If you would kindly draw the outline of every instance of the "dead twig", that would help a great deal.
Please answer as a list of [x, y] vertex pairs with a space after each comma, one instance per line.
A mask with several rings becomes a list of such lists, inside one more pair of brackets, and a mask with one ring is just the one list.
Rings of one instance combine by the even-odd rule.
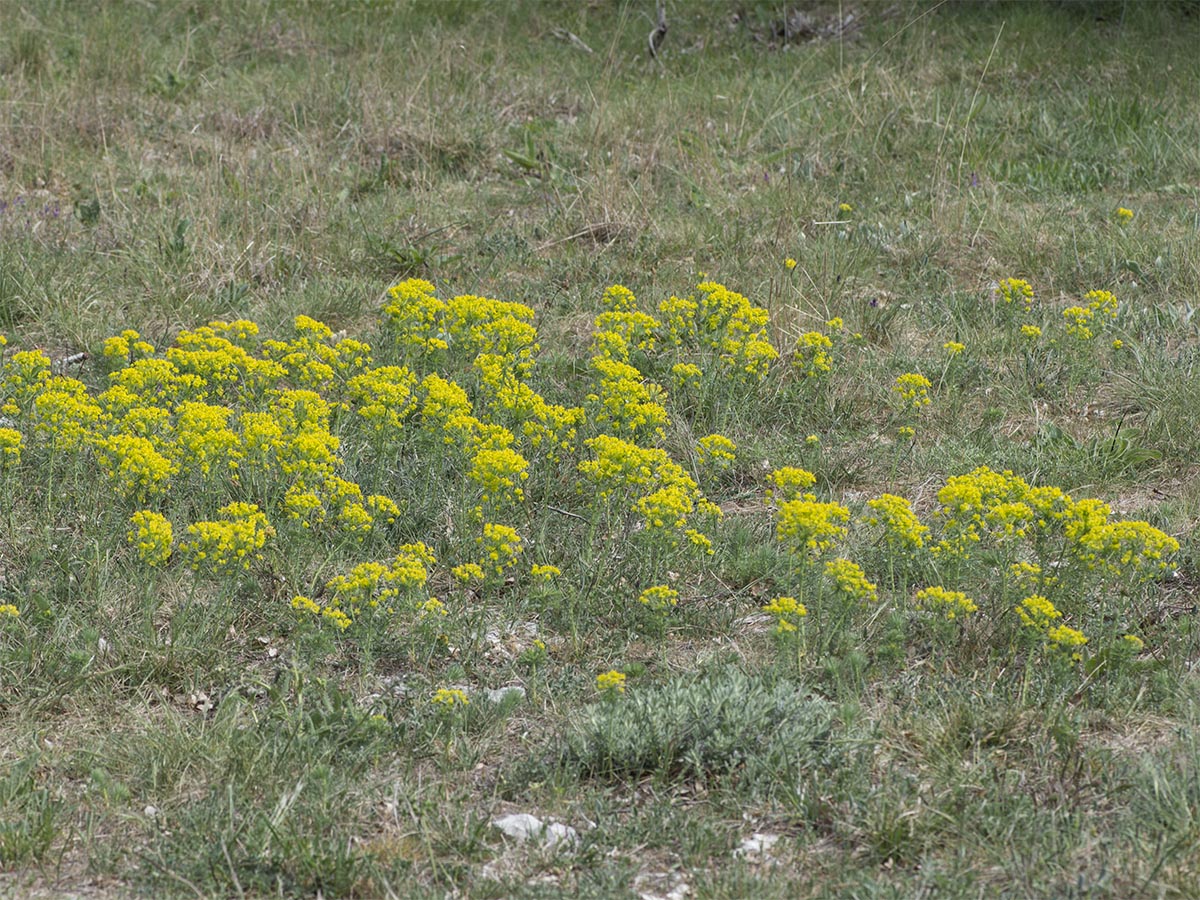
[[553, 36], [561, 40], [567, 41], [573, 45], [589, 54], [594, 54], [594, 50], [585, 42], [575, 34], [563, 28], [555, 28], [552, 32]]
[[665, 39], [668, 29], [666, 18], [666, 7], [665, 0], [658, 0], [657, 9], [657, 23], [648, 36], [648, 47], [650, 56], [657, 60], [659, 50]]

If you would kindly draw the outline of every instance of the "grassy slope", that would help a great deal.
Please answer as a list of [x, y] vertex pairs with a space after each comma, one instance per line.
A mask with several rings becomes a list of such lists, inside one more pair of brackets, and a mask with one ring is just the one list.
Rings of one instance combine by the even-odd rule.
[[[164, 344], [180, 327], [244, 315], [275, 331], [301, 311], [354, 333], [372, 320], [381, 291], [404, 273], [434, 278], [446, 293], [480, 293], [534, 305], [548, 359], [568, 393], [605, 285], [620, 281], [649, 301], [688, 290], [700, 271], [771, 307], [783, 338], [837, 315], [872, 335], [877, 352], [800, 424], [786, 410], [745, 422], [727, 409], [717, 422], [762, 458], [781, 458], [809, 430], [838, 438], [821, 474], [832, 488], [866, 495], [892, 484], [925, 499], [945, 476], [984, 462], [1112, 502], [1182, 537], [1185, 578], [1195, 577], [1197, 339], [1193, 308], [1200, 303], [1200, 114], [1199, 16], [1185, 7], [1103, 4], [866, 7], [854, 37], [781, 47], [771, 33], [782, 4], [675, 5], [662, 62], [644, 56], [651, 3], [194, 4], [42, 4], [0, 6], [0, 200], [24, 202], [0, 214], [0, 327], [13, 342], [67, 356], [130, 326]], [[1173, 658], [1084, 699], [1026, 695], [1015, 672], [946, 673], [935, 662], [879, 673], [852, 653], [812, 675], [865, 749], [795, 810], [740, 793], [642, 779], [504, 784], [496, 775], [532, 755], [586, 702], [596, 660], [637, 661], [658, 681], [702, 658], [762, 665], [769, 647], [721, 610], [701, 609], [669, 646], [603, 628], [565, 645], [517, 710], [478, 713], [455, 741], [419, 722], [384, 742], [345, 706], [372, 686], [274, 667], [242, 644], [163, 664], [150, 653], [97, 674], [86, 666], [109, 590], [85, 558], [70, 560], [54, 589], [94, 607], [2, 675], [46, 684], [1, 707], [0, 740], [33, 768], [9, 769], [0, 799], [36, 845], [39, 822], [48, 830], [40, 864], [19, 867], [9, 884], [234, 894], [287, 890], [441, 895], [453, 885], [476, 895], [595, 895], [668, 888], [679, 869], [699, 896], [910, 896], [919, 886], [953, 895], [1192, 895], [1198, 888], [1196, 802], [1200, 783], [1189, 618], [1165, 616]], [[1029, 279], [1052, 311], [1095, 286], [1117, 291], [1127, 309], [1121, 333], [1138, 355], [1108, 360], [1099, 378], [1045, 372], [1032, 389], [991, 317], [988, 284], [1009, 274]], [[955, 399], [931, 411], [930, 438], [896, 472], [869, 397], [953, 338], [979, 352]], [[502, 854], [486, 820], [505, 805], [596, 824], [580, 857]], [[729, 851], [753, 830], [785, 834], [778, 868], [731, 861]], [[750, 584], [765, 564], [746, 549], [716, 579]], [[1134, 465], [1114, 452], [1118, 433], [1159, 456]], [[194, 712], [200, 689], [227, 699], [209, 719]], [[722, 499], [743, 503], [758, 491], [749, 474]], [[496, 683], [523, 676], [514, 664], [482, 666]], [[842, 201], [853, 204], [854, 229], [831, 224]], [[1186, 584], [1163, 606], [1194, 612]], [[171, 809], [171, 827], [156, 828], [148, 804]], [[1137, 211], [1128, 229], [1112, 223], [1118, 204]], [[736, 538], [751, 547], [766, 532], [759, 523]], [[737, 594], [737, 617], [755, 602]]]

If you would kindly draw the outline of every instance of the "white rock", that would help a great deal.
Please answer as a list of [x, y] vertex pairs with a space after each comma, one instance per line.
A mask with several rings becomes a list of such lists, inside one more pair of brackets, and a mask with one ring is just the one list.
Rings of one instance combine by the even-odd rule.
[[535, 816], [525, 813], [517, 813], [493, 819], [491, 824], [509, 836], [522, 842], [532, 839], [539, 841], [548, 847], [555, 847], [560, 845], [573, 846], [577, 844], [579, 839], [576, 830], [560, 823], [544, 823]]
[[755, 833], [748, 838], [744, 839], [741, 845], [733, 851], [734, 856], [749, 858], [766, 856], [780, 838], [778, 835]]
[[511, 685], [496, 689], [490, 689], [486, 691], [487, 700], [495, 704], [499, 704], [503, 702], [511, 695], [515, 695], [520, 699], [524, 699], [526, 695], [526, 691], [522, 686], [516, 685]]

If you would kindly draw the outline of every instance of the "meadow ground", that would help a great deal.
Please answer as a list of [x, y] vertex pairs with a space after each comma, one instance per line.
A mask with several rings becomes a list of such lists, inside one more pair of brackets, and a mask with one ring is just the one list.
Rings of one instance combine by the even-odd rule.
[[[653, 1], [72, 3], [0, 3], [0, 632], [0, 896], [1193, 897], [1200, 895], [1200, 760], [1197, 610], [1200, 429], [1200, 9], [1189, 3], [667, 3], [668, 34], [652, 59]], [[516, 840], [493, 823], [516, 812], [568, 828]]]

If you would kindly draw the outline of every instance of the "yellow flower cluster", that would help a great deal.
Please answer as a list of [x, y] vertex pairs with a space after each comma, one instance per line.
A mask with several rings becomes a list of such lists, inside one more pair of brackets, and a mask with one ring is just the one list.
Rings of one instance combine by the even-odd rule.
[[627, 362], [603, 356], [596, 356], [591, 359], [591, 366], [597, 377], [597, 384], [594, 392], [587, 395], [586, 399], [591, 411], [591, 419], [597, 426], [610, 429], [612, 433], [627, 435], [632, 438], [643, 436], [661, 440], [665, 437], [663, 428], [669, 421], [667, 411], [659, 401], [665, 399], [665, 393], [659, 385], [645, 379], [637, 368]]
[[254, 504], [234, 501], [218, 510], [219, 519], [212, 521], [201, 521], [190, 524], [186, 530], [190, 539], [178, 547], [195, 571], [204, 569], [217, 574], [228, 574], [240, 568], [248, 570], [253, 561], [261, 559], [261, 552], [267, 541], [275, 532], [264, 513]]
[[658, 585], [643, 590], [638, 598], [638, 602], [644, 606], [658, 613], [664, 613], [678, 604], [679, 592], [666, 585]]
[[804, 378], [817, 378], [833, 371], [832, 340], [824, 334], [814, 331], [799, 334], [794, 352], [791, 366]]
[[608, 693], [616, 694], [625, 692], [626, 688], [626, 674], [616, 670], [611, 670], [607, 672], [599, 674], [596, 678], [596, 686], [598, 691], [603, 694]]
[[481, 548], [485, 565], [498, 576], [516, 564], [523, 550], [523, 542], [516, 530], [509, 526], [490, 522], [483, 525], [483, 534], [476, 539]]
[[704, 282], [696, 286], [701, 295], [697, 302], [695, 317], [697, 335], [719, 354], [719, 358], [729, 372], [759, 380], [765, 378], [773, 361], [778, 358], [778, 353], [768, 339], [767, 330], [769, 315], [766, 309], [755, 306], [743, 296], [716, 282]]
[[178, 472], [178, 467], [169, 459], [158, 452], [151, 440], [126, 433], [118, 433], [100, 441], [94, 446], [96, 459], [102, 472], [111, 480], [119, 493], [127, 497], [143, 501], [164, 491], [171, 476]]
[[767, 481], [774, 487], [767, 489], [765, 496], [768, 503], [781, 503], [801, 499], [807, 495], [806, 490], [815, 484], [817, 478], [810, 472], [801, 468], [788, 466], [777, 469], [767, 475]]
[[676, 389], [698, 390], [704, 373], [699, 366], [691, 363], [676, 363], [671, 368], [673, 382]]
[[292, 607], [297, 611], [310, 614], [318, 618], [329, 622], [342, 631], [346, 630], [352, 623], [350, 618], [341, 610], [335, 606], [324, 606], [306, 596], [296, 595], [291, 602]]
[[1026, 280], [1011, 278], [1001, 279], [998, 285], [998, 291], [1001, 298], [1006, 305], [1011, 305], [1019, 302], [1027, 313], [1032, 309], [1034, 298], [1034, 293], [1030, 284]]
[[154, 346], [143, 339], [137, 331], [132, 329], [128, 329], [105, 340], [102, 349], [103, 356], [111, 360], [130, 363], [138, 359], [152, 356], [155, 352]]
[[1139, 581], [1155, 577], [1169, 569], [1168, 558], [1179, 551], [1180, 546], [1177, 540], [1143, 521], [1100, 522], [1078, 534], [1075, 553], [1090, 568], [1103, 570], [1115, 576], [1130, 576]]
[[430, 702], [443, 708], [449, 710], [469, 705], [469, 700], [466, 694], [463, 690], [455, 688], [439, 688], [433, 695]]
[[1075, 660], [1080, 660], [1082, 656], [1078, 649], [1088, 642], [1083, 633], [1060, 622], [1062, 614], [1049, 599], [1042, 595], [1035, 594], [1027, 597], [1015, 608], [1024, 626], [1032, 631], [1040, 634], [1051, 648], [1067, 653]]
[[955, 619], [960, 613], [965, 614], [976, 612], [978, 608], [974, 601], [967, 597], [965, 593], [947, 590], [941, 586], [932, 586], [917, 592], [913, 600], [917, 607], [935, 612], [940, 615], [944, 615], [946, 619]]
[[835, 593], [849, 600], [873, 602], [878, 601], [877, 586], [867, 579], [862, 569], [856, 564], [844, 558], [838, 558], [825, 563], [825, 574], [833, 583]]
[[965, 344], [954, 341], [948, 341], [943, 344], [943, 348], [950, 359], [962, 354], [965, 350]]
[[0, 620], [7, 618], [18, 618], [20, 615], [19, 609], [13, 604], [0, 604]]
[[11, 469], [19, 465], [24, 444], [21, 432], [15, 429], [6, 427], [0, 427], [0, 471]]
[[848, 533], [847, 523], [850, 517], [849, 509], [835, 502], [821, 502], [814, 499], [799, 499], [784, 502], [778, 507], [776, 517], [777, 538], [791, 553], [818, 556], [826, 552]]
[[927, 526], [923, 525], [912, 509], [910, 501], [897, 495], [885, 493], [868, 501], [867, 506], [870, 511], [866, 520], [869, 525], [882, 527], [884, 531], [884, 540], [893, 551], [901, 553], [916, 551], [923, 547], [929, 530]]
[[[670, 529], [684, 530], [695, 511], [719, 517], [719, 509], [704, 499], [695, 481], [661, 449], [640, 447], [613, 435], [600, 435], [584, 442], [595, 456], [578, 464], [578, 469], [593, 485], [601, 502], [617, 499], [630, 510], [639, 514], [648, 530]], [[705, 542], [689, 537], [693, 543], [700, 545]]]
[[349, 405], [366, 423], [370, 431], [383, 441], [396, 438], [404, 422], [417, 405], [414, 391], [417, 381], [416, 376], [405, 366], [384, 366], [365, 371], [349, 379], [346, 384], [346, 393]]
[[1094, 328], [1100, 327], [1105, 320], [1112, 320], [1117, 317], [1119, 305], [1116, 297], [1111, 292], [1100, 290], [1092, 290], [1085, 295], [1087, 306], [1072, 306], [1064, 309], [1062, 315], [1065, 320], [1067, 333], [1080, 340], [1090, 340], [1094, 335]]
[[699, 439], [696, 449], [698, 462], [701, 466], [717, 469], [729, 469], [736, 460], [736, 444], [730, 439], [719, 434], [712, 434]]
[[1131, 221], [1134, 217], [1133, 211], [1127, 208], [1122, 207], [1118, 207], [1115, 212], [1115, 217], [1120, 224], [1125, 224]]
[[899, 397], [903, 406], [915, 412], [931, 402], [928, 391], [931, 386], [929, 379], [918, 373], [904, 373], [897, 377], [892, 389]]
[[128, 533], [128, 542], [135, 547], [142, 562], [152, 567], [163, 565], [168, 561], [172, 552], [173, 544], [173, 529], [171, 523], [161, 514], [148, 510], [140, 510], [129, 519], [132, 526]]
[[1140, 581], [1155, 577], [1168, 569], [1169, 557], [1179, 551], [1178, 541], [1143, 521], [1109, 521], [1110, 507], [1098, 500], [1087, 498], [1077, 501], [1055, 486], [1033, 487], [1010, 471], [999, 473], [982, 466], [968, 474], [950, 478], [938, 494], [942, 539], [934, 548], [935, 553], [969, 559], [972, 546], [985, 541], [997, 545], [1022, 541], [1041, 557], [1066, 556], [1101, 574]]
[[765, 612], [776, 617], [776, 630], [778, 634], [787, 634], [797, 632], [801, 623], [801, 619], [807, 615], [807, 608], [792, 596], [776, 597], [761, 609]]

